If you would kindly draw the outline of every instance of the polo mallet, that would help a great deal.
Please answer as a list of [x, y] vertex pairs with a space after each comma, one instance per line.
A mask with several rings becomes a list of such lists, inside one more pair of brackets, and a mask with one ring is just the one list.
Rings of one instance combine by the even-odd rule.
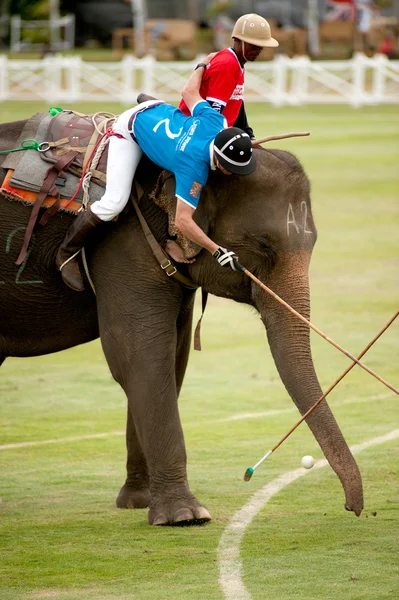
[[258, 144], [262, 144], [270, 141], [284, 139], [292, 137], [298, 137], [309, 136], [311, 132], [294, 132], [290, 133], [273, 135], [262, 138], [252, 140], [252, 146], [254, 146]]
[[[302, 417], [280, 440], [280, 441], [271, 448], [253, 467], [249, 467], [245, 472], [244, 477], [245, 482], [250, 480], [256, 468], [262, 464], [291, 434], [318, 406], [356, 364], [356, 362], [353, 362], [328, 389], [321, 397]], [[359, 355], [358, 360], [368, 352], [368, 351], [379, 338], [388, 328], [399, 315], [399, 309], [394, 315]]]
[[368, 367], [362, 363], [350, 353], [330, 338], [293, 308], [286, 302], [239, 263], [235, 261], [236, 270], [243, 272], [262, 288], [265, 291], [269, 294], [307, 325], [327, 341], [370, 374], [386, 386], [392, 391], [399, 395], [399, 390], [397, 389], [381, 377]]

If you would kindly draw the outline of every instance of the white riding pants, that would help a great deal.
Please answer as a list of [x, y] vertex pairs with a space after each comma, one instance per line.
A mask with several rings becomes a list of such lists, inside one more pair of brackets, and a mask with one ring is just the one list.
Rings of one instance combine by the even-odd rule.
[[120, 115], [112, 127], [113, 131], [123, 136], [124, 139], [112, 136], [109, 141], [108, 158], [106, 172], [106, 187], [105, 192], [101, 199], [91, 205], [92, 212], [103, 221], [110, 221], [123, 210], [129, 199], [135, 173], [143, 153], [140, 147], [133, 139], [130, 134], [129, 127], [129, 121], [132, 115], [154, 104], [154, 101], [149, 101], [140, 104], [126, 111]]

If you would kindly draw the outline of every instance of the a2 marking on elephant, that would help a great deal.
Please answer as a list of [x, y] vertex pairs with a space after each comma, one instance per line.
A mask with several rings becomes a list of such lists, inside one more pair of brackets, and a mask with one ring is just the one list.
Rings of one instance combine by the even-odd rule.
[[[158, 266], [146, 241], [132, 206], [121, 215], [118, 222], [100, 225], [87, 240], [86, 251], [90, 273], [96, 289], [96, 297], [91, 290], [78, 294], [64, 285], [54, 263], [56, 252], [73, 217], [58, 213], [46, 226], [36, 231], [28, 258], [20, 268], [15, 265], [30, 212], [22, 203], [0, 198], [0, 365], [7, 356], [27, 357], [58, 351], [100, 337], [107, 362], [114, 378], [122, 387], [128, 399], [127, 424], [127, 478], [116, 499], [119, 508], [149, 508], [149, 522], [154, 525], [209, 520], [211, 516], [191, 492], [187, 480], [185, 447], [177, 404], [189, 355], [194, 298], [194, 293], [167, 277]], [[310, 310], [308, 268], [316, 236], [310, 203], [309, 182], [297, 159], [286, 151], [256, 150], [257, 171], [244, 179], [211, 174], [195, 215], [197, 223], [219, 244], [235, 251], [244, 265], [308, 319]], [[312, 362], [308, 327], [255, 285], [242, 273], [221, 268], [207, 251], [199, 253], [195, 263], [182, 266], [187, 275], [209, 293], [251, 305], [260, 313], [274, 360], [284, 385], [302, 414], [323, 395]], [[342, 484], [346, 497], [346, 508], [359, 515], [363, 507], [362, 486], [359, 470], [327, 404], [323, 402], [306, 421]], [[167, 233], [167, 216], [155, 203], [144, 197], [141, 208], [156, 238], [163, 244]], [[14, 148], [25, 121], [0, 125], [0, 149]], [[145, 168], [145, 163], [137, 173], [145, 190], [154, 188], [158, 174]]]

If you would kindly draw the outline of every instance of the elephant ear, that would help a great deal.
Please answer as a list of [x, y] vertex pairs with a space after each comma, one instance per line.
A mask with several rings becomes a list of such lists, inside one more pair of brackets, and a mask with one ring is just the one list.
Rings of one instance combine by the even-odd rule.
[[[177, 241], [182, 248], [187, 258], [192, 258], [198, 255], [202, 248], [190, 240], [177, 229], [175, 224], [176, 204], [177, 200], [175, 194], [175, 179], [173, 173], [166, 171], [162, 171], [158, 179], [156, 186], [149, 196], [150, 199], [168, 215], [168, 233], [172, 236], [177, 235]], [[194, 220], [205, 233], [208, 234], [209, 226], [209, 220], [206, 216], [204, 210], [201, 210], [201, 202], [194, 214]]]

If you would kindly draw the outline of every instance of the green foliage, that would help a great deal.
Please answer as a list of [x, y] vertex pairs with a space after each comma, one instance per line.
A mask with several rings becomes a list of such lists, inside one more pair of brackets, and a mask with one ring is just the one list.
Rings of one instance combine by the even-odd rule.
[[27, 20], [44, 19], [48, 18], [49, 14], [49, 0], [16, 0], [13, 2], [11, 2], [11, 14], [19, 14], [23, 20]]
[[[124, 479], [125, 448], [124, 433], [126, 411], [124, 394], [111, 378], [98, 341], [56, 354], [29, 359], [8, 358], [0, 369], [1, 444], [65, 440], [0, 451], [1, 492], [0, 519], [0, 600], [34, 600], [44, 598], [60, 600], [224, 600], [218, 581], [218, 544], [229, 520], [260, 488], [286, 472], [297, 469], [304, 454], [322, 458], [320, 449], [304, 423], [260, 468], [246, 484], [242, 475], [300, 419], [276, 372], [259, 317], [249, 308], [212, 297], [202, 322], [202, 353], [192, 353], [180, 404], [188, 454], [189, 481], [193, 492], [203, 501], [215, 518], [209, 525], [197, 528], [149, 528], [145, 511], [118, 511], [113, 502]], [[275, 109], [261, 104], [248, 106], [249, 120], [258, 136], [309, 129], [311, 137], [273, 142], [273, 147], [289, 149], [300, 158], [312, 182], [312, 204], [319, 235], [311, 263], [312, 322], [355, 355], [362, 350], [397, 309], [398, 208], [397, 203], [398, 124], [396, 107], [372, 107], [355, 110], [340, 105]], [[329, 467], [311, 471], [273, 497], [261, 510], [243, 536], [240, 552], [244, 582], [253, 600], [272, 598], [280, 600], [388, 600], [398, 596], [397, 576], [399, 492], [397, 484], [398, 440], [369, 448], [356, 456], [364, 481], [365, 510], [359, 519], [344, 510], [344, 496], [338, 479]], [[397, 428], [397, 397], [362, 370], [355, 367], [327, 399], [349, 445], [354, 445], [387, 433]], [[367, 354], [363, 361], [393, 384], [398, 384], [397, 321]], [[316, 370], [325, 389], [347, 368], [349, 360], [312, 332], [312, 348]], [[2, 104], [2, 120], [21, 119], [49, 106], [26, 102]], [[109, 110], [120, 113], [122, 106], [74, 105], [80, 111]], [[101, 433], [103, 438], [75, 439]]]

